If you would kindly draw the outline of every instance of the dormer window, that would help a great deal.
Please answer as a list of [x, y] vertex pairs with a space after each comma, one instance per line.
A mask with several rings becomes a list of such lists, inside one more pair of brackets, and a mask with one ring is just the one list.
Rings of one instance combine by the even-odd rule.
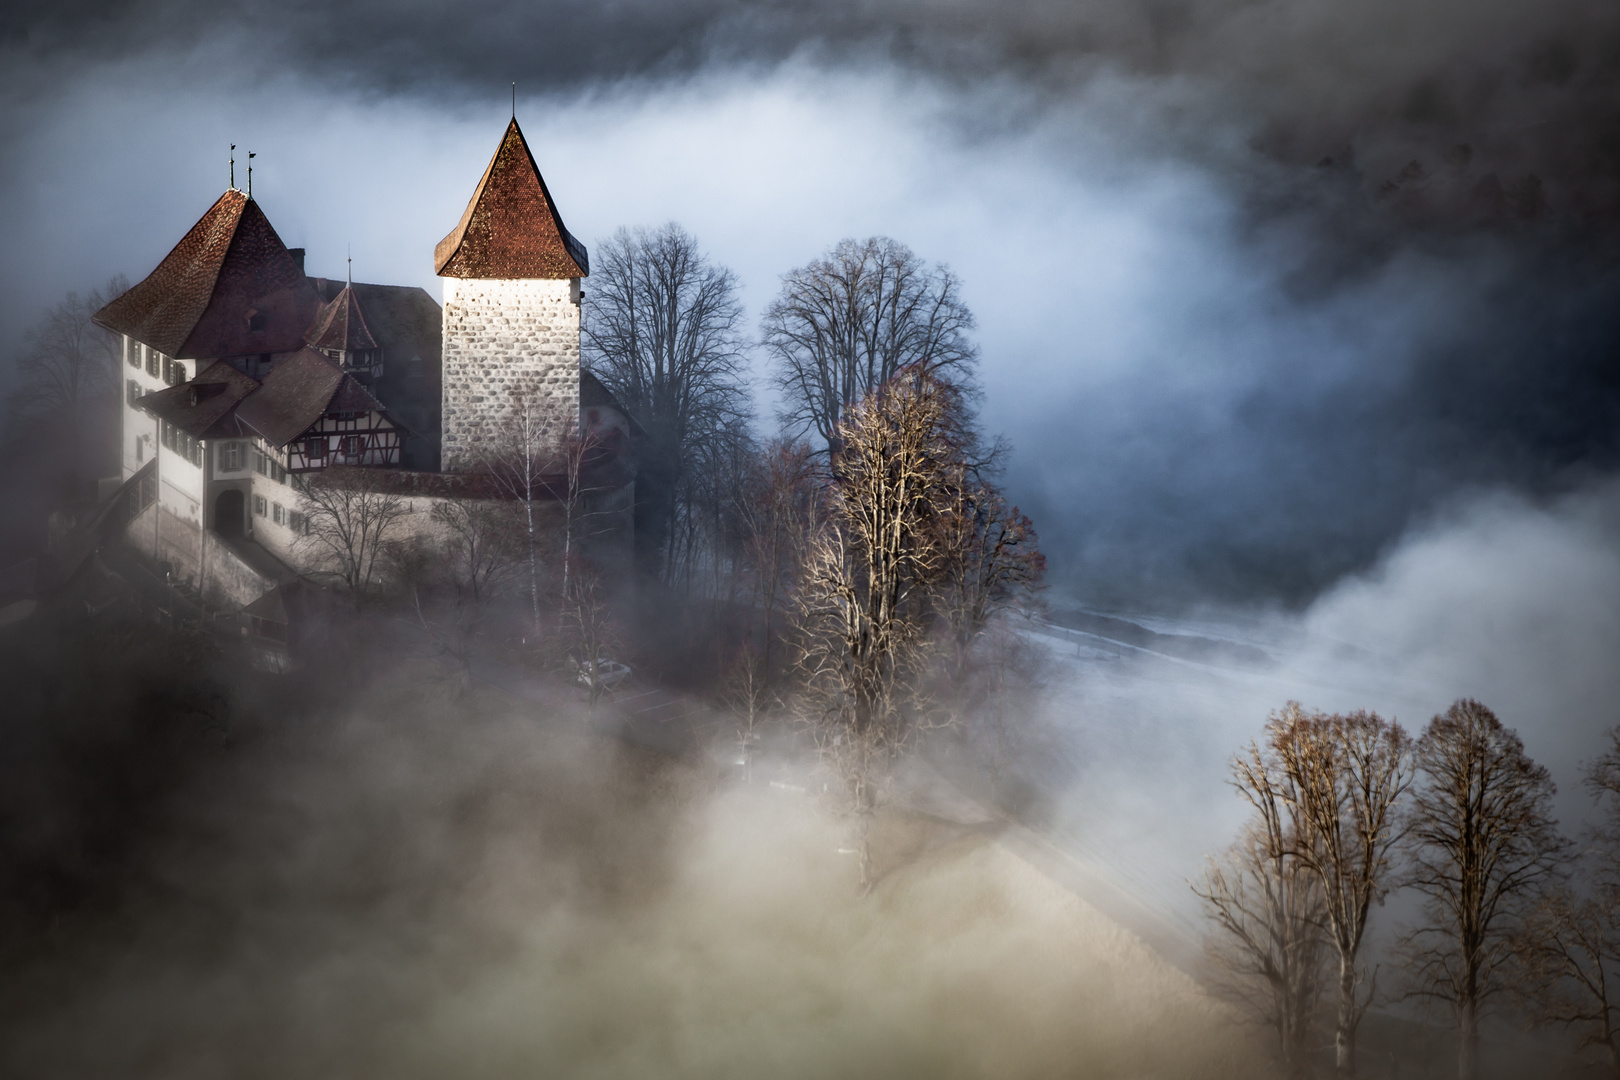
[[266, 314], [255, 309], [248, 310], [247, 317], [247, 328], [249, 332], [258, 332], [265, 329], [268, 321]]

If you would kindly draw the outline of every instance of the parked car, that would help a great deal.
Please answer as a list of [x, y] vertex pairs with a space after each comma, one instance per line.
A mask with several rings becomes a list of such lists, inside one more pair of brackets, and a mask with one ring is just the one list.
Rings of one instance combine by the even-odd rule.
[[622, 682], [631, 672], [631, 667], [600, 655], [593, 664], [588, 661], [577, 661], [579, 683], [588, 688], [600, 690], [610, 689]]

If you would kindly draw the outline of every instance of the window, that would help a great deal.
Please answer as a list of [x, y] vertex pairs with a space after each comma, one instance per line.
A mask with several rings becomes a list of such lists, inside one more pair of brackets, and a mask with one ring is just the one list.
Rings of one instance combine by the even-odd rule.
[[254, 495], [253, 500], [254, 514], [261, 517], [266, 516], [267, 510], [267, 501], [264, 496], [258, 495]]
[[272, 503], [272, 518], [275, 523], [283, 526], [287, 524], [287, 520], [286, 511], [283, 505], [279, 503]]
[[340, 451], [345, 458], [353, 460], [363, 456], [365, 449], [365, 438], [361, 436], [346, 436], [341, 439], [340, 446]]
[[139, 383], [132, 379], [127, 381], [127, 398], [129, 406], [135, 406], [138, 400], [142, 395], [142, 391]]
[[177, 385], [186, 381], [186, 369], [183, 362], [164, 358], [162, 362], [164, 382], [170, 385]]
[[312, 437], [307, 440], [305, 446], [305, 453], [311, 464], [324, 461], [326, 457], [328, 448], [328, 440], [323, 436], [318, 437]]
[[255, 471], [278, 483], [286, 483], [286, 469], [276, 460], [255, 447], [253, 454]]
[[203, 445], [199, 440], [173, 425], [160, 420], [159, 431], [162, 445], [195, 466], [202, 467], [204, 452]]
[[247, 315], [247, 329], [251, 332], [256, 332], [264, 330], [267, 324], [267, 315], [255, 309], [250, 309]]
[[232, 472], [242, 470], [244, 466], [244, 444], [239, 442], [227, 442], [219, 445], [218, 460], [218, 466], [221, 472]]
[[307, 519], [304, 514], [296, 511], [289, 511], [288, 516], [288, 527], [295, 533], [301, 535], [307, 535], [308, 531]]
[[132, 339], [127, 341], [127, 361], [130, 366], [138, 370], [141, 366], [140, 347], [139, 343], [135, 342]]
[[156, 377], [160, 375], [160, 364], [161, 356], [156, 350], [150, 349], [146, 349], [146, 370], [149, 375]]

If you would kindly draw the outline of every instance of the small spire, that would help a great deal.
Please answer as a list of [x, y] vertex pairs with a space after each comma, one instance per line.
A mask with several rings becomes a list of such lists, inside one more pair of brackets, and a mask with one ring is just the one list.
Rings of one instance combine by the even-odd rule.
[[236, 148], [236, 144], [230, 144], [230, 181], [229, 186], [231, 190], [235, 190], [234, 175], [234, 151]]
[[250, 200], [252, 196], [252, 170], [253, 172], [252, 160], [256, 157], [256, 153], [250, 151], [248, 155], [247, 195]]

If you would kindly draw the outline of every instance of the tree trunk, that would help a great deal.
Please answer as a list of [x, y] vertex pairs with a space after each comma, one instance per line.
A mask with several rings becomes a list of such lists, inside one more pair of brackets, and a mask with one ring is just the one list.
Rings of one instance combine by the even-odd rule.
[[1339, 1077], [1353, 1077], [1355, 1073], [1354, 1050], [1355, 1020], [1355, 973], [1353, 956], [1340, 955], [1339, 998], [1335, 1038], [1335, 1070]]
[[1477, 1005], [1472, 1001], [1459, 1002], [1458, 1047], [1458, 1080], [1476, 1080], [1478, 1068], [1477, 1057], [1478, 1044]]
[[530, 577], [532, 615], [537, 647], [540, 639], [541, 627], [539, 596], [539, 576], [536, 551], [537, 542], [534, 518], [533, 498], [524, 499], [528, 548], [528, 556]]

